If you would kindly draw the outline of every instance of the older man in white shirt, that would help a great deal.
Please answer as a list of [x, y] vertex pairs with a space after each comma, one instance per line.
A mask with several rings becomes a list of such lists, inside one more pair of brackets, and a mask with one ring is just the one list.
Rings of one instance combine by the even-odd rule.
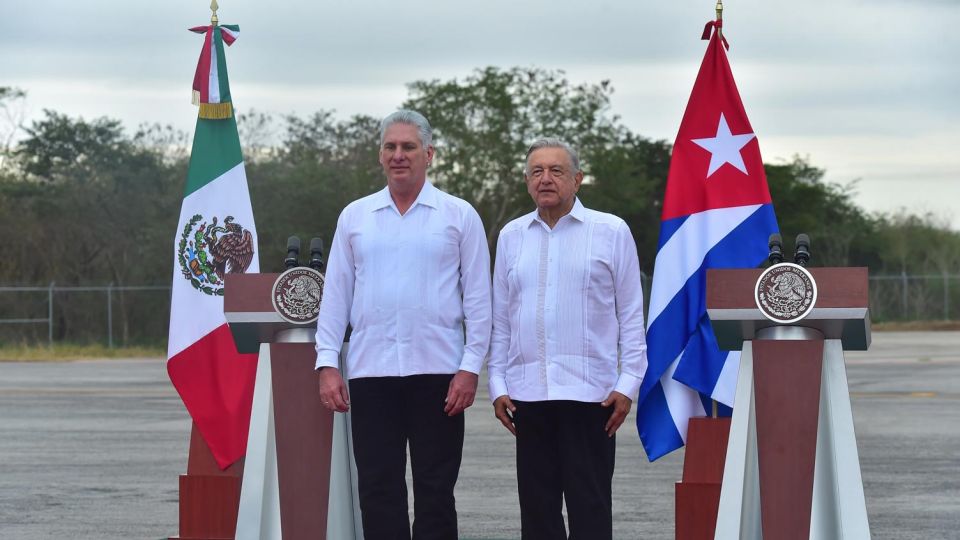
[[516, 436], [518, 482], [523, 540], [567, 538], [561, 508], [565, 497], [571, 539], [596, 540], [612, 538], [612, 477], [614, 469], [615, 436], [636, 398], [646, 366], [642, 289], [636, 246], [627, 224], [617, 216], [586, 209], [576, 196], [583, 178], [576, 151], [558, 139], [543, 139], [534, 143], [528, 151], [524, 180], [538, 209], [507, 224], [498, 237], [493, 284], [493, 333], [489, 363], [489, 390], [497, 418]]
[[[381, 122], [380, 161], [388, 181], [385, 189], [351, 203], [341, 213], [328, 258], [324, 292], [318, 321], [316, 345], [321, 402], [332, 411], [352, 411], [352, 429], [363, 526], [366, 539], [411, 539], [405, 478], [407, 444], [410, 450], [415, 505], [412, 537], [416, 540], [457, 539], [457, 520], [453, 493], [461, 461], [464, 432], [463, 410], [474, 402], [479, 372], [488, 351], [491, 323], [489, 252], [481, 220], [471, 205], [434, 187], [425, 177], [434, 153], [430, 124], [421, 114], [411, 111], [397, 111]], [[346, 368], [350, 383], [349, 392], [338, 369], [338, 357], [348, 322], [352, 327]]]

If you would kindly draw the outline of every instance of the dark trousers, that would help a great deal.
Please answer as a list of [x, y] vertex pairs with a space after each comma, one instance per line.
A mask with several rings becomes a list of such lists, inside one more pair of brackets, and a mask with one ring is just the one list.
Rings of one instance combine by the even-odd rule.
[[354, 379], [350, 381], [353, 444], [358, 474], [358, 487], [365, 540], [407, 540], [411, 538], [405, 481], [407, 444], [410, 451], [414, 498], [414, 520], [412, 536], [414, 540], [457, 540], [457, 529], [454, 490], [460, 468], [464, 436], [464, 414], [448, 417], [444, 411], [444, 402], [452, 375], [415, 375], [404, 377], [379, 377]]
[[571, 540], [608, 540], [612, 538], [612, 482], [615, 454], [615, 439], [606, 435], [604, 428], [613, 408], [603, 408], [600, 404], [571, 401], [551, 401], [525, 402], [513, 400], [517, 409], [514, 415], [516, 429], [517, 467], [522, 533], [523, 540], [563, 540], [567, 539], [562, 512], [562, 503], [565, 498]]

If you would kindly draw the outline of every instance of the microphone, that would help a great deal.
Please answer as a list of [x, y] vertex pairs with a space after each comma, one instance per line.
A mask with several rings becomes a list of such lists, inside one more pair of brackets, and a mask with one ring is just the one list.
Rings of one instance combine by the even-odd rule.
[[768, 243], [769, 251], [768, 259], [771, 264], [778, 264], [783, 262], [782, 239], [781, 235], [777, 233], [773, 233], [769, 237]]
[[322, 271], [324, 266], [323, 255], [324, 243], [322, 238], [315, 237], [310, 240], [310, 259], [309, 266], [318, 271]]
[[300, 265], [299, 264], [300, 240], [298, 236], [292, 236], [288, 238], [287, 247], [287, 254], [284, 260], [284, 266], [289, 269]]
[[796, 246], [794, 258], [795, 263], [801, 266], [805, 266], [810, 259], [810, 241], [807, 234], [801, 233], [796, 237], [795, 246]]

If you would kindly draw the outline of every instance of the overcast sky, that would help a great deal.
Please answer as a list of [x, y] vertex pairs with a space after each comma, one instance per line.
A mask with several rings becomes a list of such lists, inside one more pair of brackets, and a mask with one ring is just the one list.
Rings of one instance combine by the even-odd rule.
[[[698, 39], [704, 23], [713, 17], [714, 0], [645, 2], [634, 0], [489, 0], [479, 3], [442, 0], [306, 2], [222, 0], [220, 22], [241, 25], [241, 36], [227, 52], [234, 102], [240, 109], [305, 115], [321, 109], [335, 109], [341, 118], [358, 113], [381, 116], [396, 108], [407, 95], [406, 83], [421, 79], [463, 77], [479, 66], [532, 66], [565, 70], [572, 81], [594, 83], [608, 78], [614, 86], [613, 110], [631, 130], [644, 136], [673, 141], [706, 44]], [[766, 162], [779, 162], [799, 153], [827, 171], [827, 181], [845, 184], [858, 179], [856, 201], [869, 211], [932, 212], [960, 228], [960, 15], [959, 0], [764, 0], [730, 0], [725, 3], [724, 21], [732, 68]], [[32, 119], [48, 108], [89, 119], [101, 116], [119, 118], [132, 128], [143, 122], [162, 122], [191, 131], [197, 111], [190, 103], [191, 84], [203, 37], [185, 30], [209, 22], [208, 0], [119, 1], [11, 0], [0, 18], [0, 85], [26, 89]]]

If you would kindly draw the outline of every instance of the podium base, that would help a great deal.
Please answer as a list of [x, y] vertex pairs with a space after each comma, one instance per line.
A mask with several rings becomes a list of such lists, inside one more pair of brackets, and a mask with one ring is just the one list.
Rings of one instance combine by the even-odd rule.
[[769, 494], [761, 489], [761, 468], [759, 432], [762, 428], [757, 412], [759, 388], [755, 388], [754, 366], [769, 359], [755, 356], [757, 352], [753, 341], [745, 341], [742, 353], [734, 412], [726, 457], [721, 502], [715, 538], [719, 540], [753, 540], [757, 538], [844, 539], [871, 539], [865, 503], [841, 340], [828, 339], [823, 342], [822, 356], [809, 363], [820, 366], [817, 408], [813, 411], [818, 414], [815, 433], [807, 437], [808, 452], [813, 453], [813, 465], [805, 469], [803, 484], [790, 486], [794, 492], [805, 491], [806, 508], [790, 507], [793, 512], [804, 513], [801, 525], [785, 532], [781, 531], [763, 532], [773, 520], [764, 514], [778, 515], [770, 509]]
[[677, 540], [713, 540], [719, 504], [721, 485], [714, 483], [703, 483], [677, 482], [675, 496], [676, 512], [676, 519], [675, 536]]
[[730, 418], [690, 418], [688, 428], [682, 482], [676, 483], [675, 502], [675, 534], [677, 540], [710, 540], [714, 538], [728, 438], [731, 422]]
[[220, 470], [215, 461], [209, 448], [194, 423], [191, 434], [187, 473], [179, 476], [179, 535], [170, 537], [170, 540], [233, 540], [235, 535], [241, 487], [241, 477], [243, 469], [243, 459], [224, 470]]
[[233, 540], [236, 524], [241, 482], [239, 478], [227, 476], [181, 475], [179, 480], [180, 490], [180, 505], [179, 536], [170, 537], [170, 540]]

